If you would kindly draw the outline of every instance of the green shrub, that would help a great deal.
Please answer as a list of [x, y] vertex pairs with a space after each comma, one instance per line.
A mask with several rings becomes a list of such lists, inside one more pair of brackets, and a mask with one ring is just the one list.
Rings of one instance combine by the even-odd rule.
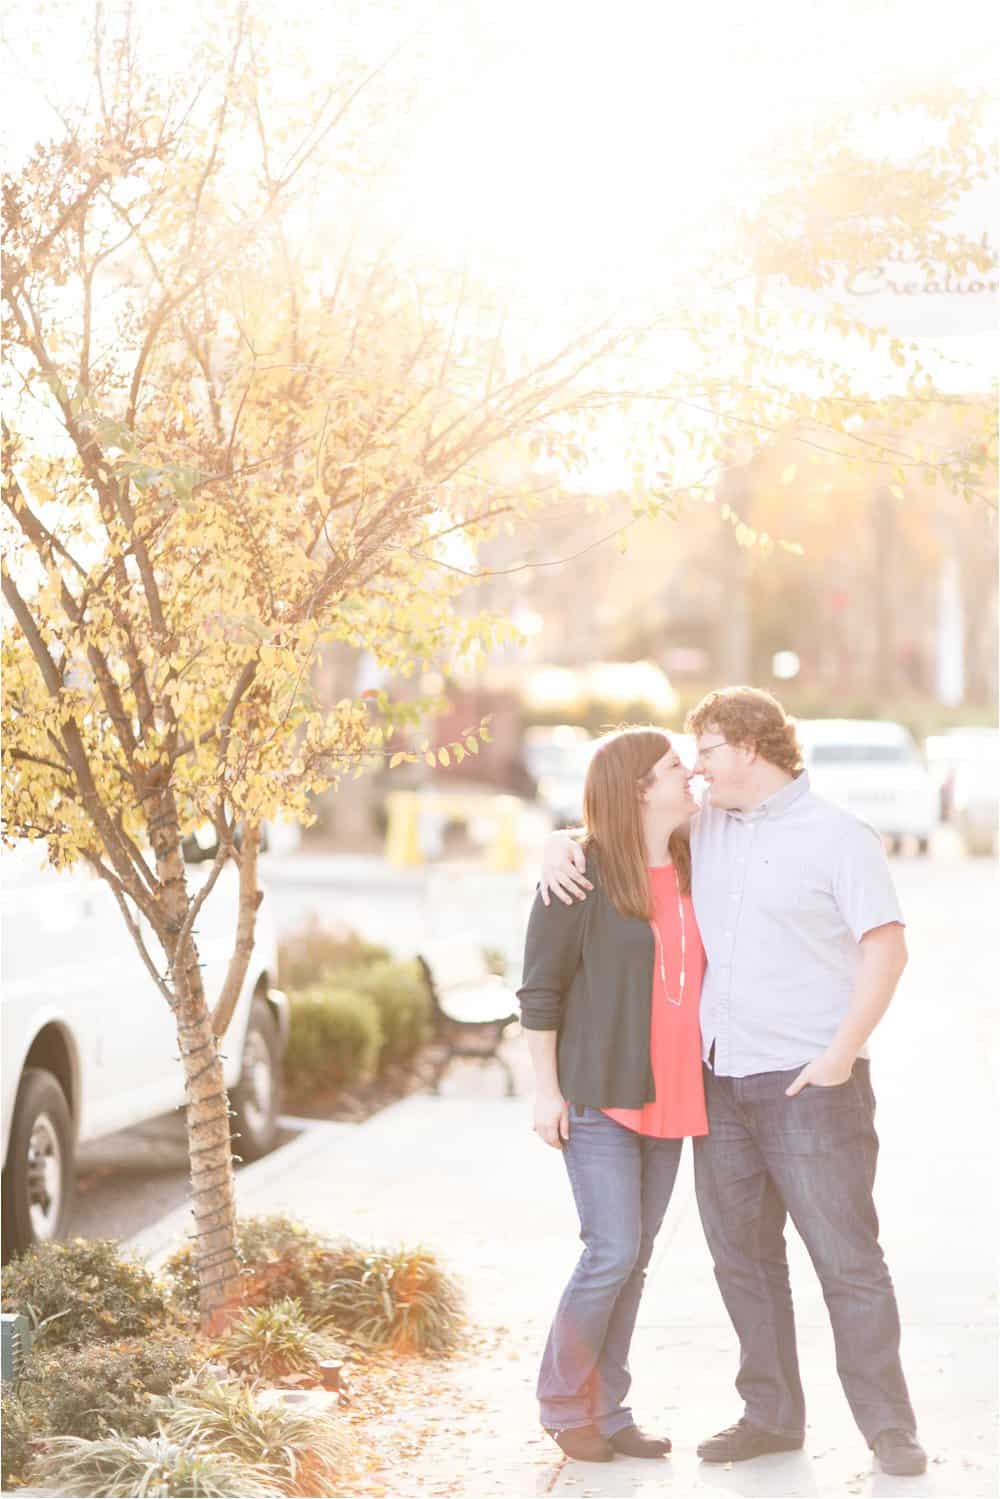
[[282, 940], [278, 952], [278, 980], [280, 985], [290, 991], [311, 988], [337, 970], [362, 966], [388, 959], [390, 955], [388, 949], [364, 940], [356, 933], [344, 928], [323, 927], [313, 918], [306, 926]]
[[244, 1311], [228, 1328], [216, 1345], [217, 1354], [231, 1370], [243, 1377], [277, 1379], [292, 1374], [318, 1372], [316, 1367], [320, 1361], [337, 1356], [341, 1349], [331, 1338], [317, 1333], [309, 1324], [299, 1303], [291, 1299], [285, 1299], [266, 1306]]
[[320, 1416], [284, 1405], [260, 1402], [249, 1388], [232, 1381], [209, 1381], [182, 1387], [159, 1405], [161, 1428], [167, 1439], [183, 1447], [204, 1447], [229, 1454], [256, 1470], [260, 1477], [289, 1494], [317, 1495], [329, 1492], [350, 1461], [353, 1443], [334, 1415]]
[[464, 1326], [463, 1298], [459, 1286], [441, 1266], [434, 1254], [421, 1248], [374, 1249], [347, 1242], [333, 1248], [324, 1259], [324, 1278], [311, 1299], [310, 1312], [319, 1327], [336, 1327], [369, 1347], [386, 1347], [405, 1353], [443, 1353], [455, 1348]]
[[[320, 1263], [328, 1242], [299, 1222], [280, 1214], [239, 1219], [236, 1226], [237, 1248], [243, 1264], [245, 1278], [244, 1293], [245, 1304], [252, 1307], [266, 1305], [276, 1300], [292, 1298], [305, 1302], [320, 1273]], [[166, 1263], [165, 1270], [172, 1284], [172, 1297], [187, 1316], [195, 1316], [198, 1311], [198, 1284], [193, 1245], [188, 1244], [176, 1251]]]
[[92, 1442], [73, 1437], [52, 1438], [46, 1445], [44, 1457], [31, 1476], [55, 1494], [87, 1499], [94, 1495], [115, 1499], [139, 1495], [152, 1499], [213, 1499], [218, 1496], [240, 1496], [244, 1499], [281, 1499], [281, 1491], [269, 1485], [254, 1470], [230, 1454], [195, 1448], [186, 1448], [163, 1437], [110, 1437]]
[[375, 1073], [382, 1044], [382, 1031], [376, 1006], [368, 994], [329, 983], [292, 996], [290, 1033], [284, 1059], [285, 1076], [289, 1092], [297, 1088], [307, 1092], [353, 1084], [367, 1080]]
[[125, 1435], [154, 1435], [157, 1429], [152, 1397], [163, 1396], [192, 1372], [201, 1359], [192, 1340], [176, 1337], [154, 1337], [78, 1348], [45, 1349], [41, 1346], [29, 1359], [22, 1386], [22, 1396], [36, 1429], [52, 1435], [70, 1435], [92, 1440], [113, 1432]]
[[0, 1449], [0, 1479], [4, 1489], [26, 1481], [31, 1460], [32, 1444], [35, 1434], [27, 1406], [22, 1398], [20, 1390], [5, 1384], [0, 1397], [0, 1420], [2, 1424], [2, 1445]]
[[300, 1258], [314, 1251], [323, 1250], [329, 1241], [303, 1223], [284, 1214], [254, 1215], [239, 1219], [237, 1225], [237, 1238], [239, 1254], [247, 1265], [260, 1265]]
[[41, 1335], [44, 1346], [72, 1346], [91, 1341], [114, 1341], [147, 1334], [161, 1328], [168, 1311], [163, 1284], [142, 1265], [122, 1254], [118, 1243], [112, 1239], [86, 1240], [79, 1238], [65, 1243], [40, 1244], [13, 1260], [4, 1270], [2, 1297], [3, 1311], [32, 1312], [39, 1321], [54, 1318]]
[[378, 1067], [408, 1060], [429, 1040], [432, 1032], [432, 1002], [419, 961], [412, 960], [407, 962], [384, 961], [365, 968], [348, 970], [339, 976], [337, 982], [370, 996], [377, 1007], [383, 1038]]

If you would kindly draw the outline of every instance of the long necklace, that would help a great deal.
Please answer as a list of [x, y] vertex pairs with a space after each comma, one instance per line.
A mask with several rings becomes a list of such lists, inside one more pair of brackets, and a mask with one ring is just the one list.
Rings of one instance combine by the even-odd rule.
[[681, 939], [681, 961], [679, 981], [679, 996], [675, 999], [670, 995], [667, 983], [665, 957], [662, 939], [655, 918], [652, 922], [659, 962], [659, 970], [665, 998], [669, 1004], [678, 1007], [682, 1004], [686, 979], [686, 919], [675, 868], [676, 889]]

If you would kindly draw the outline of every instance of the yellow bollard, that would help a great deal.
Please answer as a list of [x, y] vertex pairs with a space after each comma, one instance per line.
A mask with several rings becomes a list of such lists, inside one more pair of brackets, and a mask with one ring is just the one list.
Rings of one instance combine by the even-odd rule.
[[386, 799], [387, 809], [387, 825], [385, 855], [387, 862], [394, 867], [406, 867], [418, 865], [423, 862], [418, 833], [418, 798], [416, 793], [408, 791], [390, 792]]
[[520, 811], [520, 802], [518, 798], [504, 795], [496, 797], [494, 803], [496, 822], [495, 836], [488, 850], [487, 862], [489, 868], [500, 871], [517, 870], [521, 863], [521, 853], [518, 838]]

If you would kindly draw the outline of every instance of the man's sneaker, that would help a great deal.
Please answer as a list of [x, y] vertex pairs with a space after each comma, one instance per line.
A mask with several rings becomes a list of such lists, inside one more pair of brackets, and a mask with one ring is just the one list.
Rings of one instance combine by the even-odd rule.
[[600, 1433], [595, 1425], [590, 1424], [585, 1426], [556, 1430], [546, 1428], [557, 1444], [567, 1456], [575, 1460], [593, 1462], [604, 1462], [613, 1460], [615, 1453], [611, 1445]]
[[926, 1454], [913, 1435], [903, 1429], [886, 1429], [875, 1437], [871, 1445], [883, 1473], [896, 1476], [915, 1476], [925, 1473], [927, 1466]]
[[804, 1439], [784, 1436], [755, 1426], [744, 1417], [734, 1425], [716, 1434], [700, 1444], [697, 1449], [697, 1455], [703, 1461], [709, 1463], [739, 1462], [770, 1453], [799, 1450], [804, 1446]]

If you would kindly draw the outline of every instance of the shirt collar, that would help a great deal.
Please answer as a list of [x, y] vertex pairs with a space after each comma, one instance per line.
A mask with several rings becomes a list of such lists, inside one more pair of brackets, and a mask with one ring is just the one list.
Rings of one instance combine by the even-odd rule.
[[748, 821], [769, 818], [775, 818], [784, 815], [801, 796], [810, 789], [809, 777], [807, 771], [802, 771], [799, 775], [749, 812], [730, 810], [727, 815], [741, 821]]

